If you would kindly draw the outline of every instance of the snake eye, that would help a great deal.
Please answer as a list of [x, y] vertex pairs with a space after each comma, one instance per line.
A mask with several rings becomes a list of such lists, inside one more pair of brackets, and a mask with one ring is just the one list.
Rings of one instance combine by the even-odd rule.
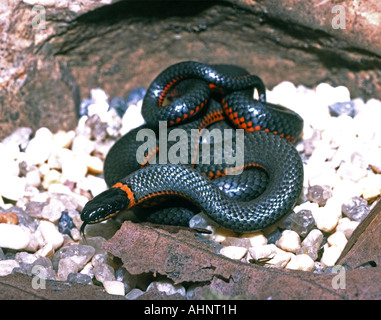
[[129, 200], [124, 191], [118, 188], [111, 188], [101, 193], [88, 202], [83, 209], [81, 214], [81, 218], [84, 223], [80, 230], [84, 229], [85, 225], [99, 222], [107, 219], [116, 214], [127, 207], [129, 203]]

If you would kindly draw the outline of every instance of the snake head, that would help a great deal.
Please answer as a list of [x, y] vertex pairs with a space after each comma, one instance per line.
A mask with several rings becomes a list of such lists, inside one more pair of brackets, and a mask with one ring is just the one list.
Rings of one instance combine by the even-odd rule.
[[96, 223], [108, 219], [127, 207], [128, 207], [130, 201], [126, 195], [126, 192], [119, 188], [111, 188], [101, 193], [88, 202], [84, 207], [81, 214], [81, 219], [83, 223], [80, 229], [81, 234], [84, 234], [84, 230], [86, 225]]

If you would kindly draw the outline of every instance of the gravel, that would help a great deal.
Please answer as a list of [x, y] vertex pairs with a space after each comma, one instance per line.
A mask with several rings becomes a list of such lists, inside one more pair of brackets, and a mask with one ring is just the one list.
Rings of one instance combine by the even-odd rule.
[[[184, 296], [190, 295], [194, 287], [186, 288], [166, 280], [151, 283], [142, 276], [133, 276], [115, 259], [102, 249], [102, 243], [111, 237], [119, 227], [120, 219], [87, 226], [87, 241], [82, 240], [79, 230], [81, 225], [80, 212], [87, 201], [108, 188], [102, 177], [103, 162], [107, 153], [117, 138], [144, 123], [141, 113], [141, 100], [145, 92], [145, 88], [137, 88], [126, 98], [114, 97], [109, 104], [109, 95], [99, 88], [91, 90], [91, 96], [83, 100], [79, 109], [80, 117], [76, 130], [54, 133], [43, 127], [34, 132], [29, 128], [20, 128], [0, 142], [0, 277], [16, 271], [34, 276], [36, 267], [40, 268], [40, 277], [89, 285], [102, 285], [109, 294], [125, 295], [126, 299], [134, 299], [152, 288], [167, 294], [179, 293]], [[321, 272], [334, 266], [353, 231], [371, 210], [371, 204], [381, 193], [381, 128], [378, 123], [381, 116], [381, 102], [372, 98], [366, 102], [359, 98], [351, 99], [348, 89], [342, 86], [336, 87], [323, 83], [312, 89], [283, 82], [267, 93], [268, 101], [281, 104], [299, 113], [304, 118], [304, 137], [295, 145], [304, 162], [305, 176], [303, 193], [292, 213], [277, 225], [263, 231], [250, 234], [237, 235], [218, 226], [201, 213], [192, 218], [189, 226], [209, 229], [213, 233], [206, 238], [219, 243], [217, 247], [221, 254], [248, 263], [262, 261], [265, 267]]]

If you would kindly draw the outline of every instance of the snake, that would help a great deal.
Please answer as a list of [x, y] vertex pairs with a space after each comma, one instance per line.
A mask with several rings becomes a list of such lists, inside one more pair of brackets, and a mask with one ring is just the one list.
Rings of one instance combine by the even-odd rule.
[[[100, 222], [109, 219], [121, 211], [137, 208], [144, 211], [157, 206], [162, 209], [161, 213], [153, 214], [159, 222], [168, 223], [172, 220], [179, 221], [176, 217], [182, 215], [173, 211], [170, 204], [181, 203], [188, 203], [191, 207], [203, 212], [220, 226], [241, 233], [262, 230], [274, 224], [291, 211], [300, 196], [303, 184], [303, 164], [299, 154], [293, 144], [300, 136], [303, 129], [303, 119], [295, 112], [283, 106], [266, 102], [266, 88], [261, 78], [248, 72], [241, 67], [230, 65], [215, 65], [192, 61], [185, 61], [169, 66], [156, 77], [149, 86], [143, 99], [142, 112], [146, 124], [127, 133], [114, 144], [107, 155], [104, 164], [104, 177], [109, 188], [86, 203], [81, 214], [82, 222], [81, 230], [83, 234], [86, 225]], [[148, 158], [157, 159], [161, 146], [154, 145], [152, 150], [145, 150], [146, 163], [138, 162], [135, 155], [139, 144], [138, 134], [144, 129], [157, 133], [159, 121], [163, 121], [171, 128], [181, 127], [188, 132], [192, 128], [203, 129], [220, 123], [244, 131], [243, 150], [239, 149], [237, 142], [233, 147], [236, 156], [242, 155], [244, 159], [241, 166], [241, 174], [230, 174], [229, 168], [219, 164], [195, 165], [187, 158], [188, 163], [149, 163]], [[249, 189], [258, 184], [260, 191], [254, 191], [255, 196], [247, 196], [244, 189]], [[257, 91], [257, 98], [252, 94]], [[257, 176], [250, 178], [257, 171]]]

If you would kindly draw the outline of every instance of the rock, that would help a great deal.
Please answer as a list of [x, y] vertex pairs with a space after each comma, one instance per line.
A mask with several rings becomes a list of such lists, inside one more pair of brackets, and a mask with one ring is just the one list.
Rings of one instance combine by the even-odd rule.
[[0, 226], [0, 247], [18, 250], [25, 249], [29, 244], [30, 240], [30, 236], [29, 232], [21, 226], [17, 225], [1, 223]]
[[74, 224], [72, 219], [69, 215], [68, 211], [62, 211], [62, 214], [59, 220], [58, 225], [58, 231], [63, 234], [70, 234], [70, 230], [74, 227]]
[[126, 104], [129, 106], [133, 105], [137, 105], [139, 101], [143, 100], [144, 97], [146, 93], [146, 89], [143, 87], [138, 87], [131, 90], [131, 91], [127, 97], [126, 100]]
[[21, 150], [25, 150], [28, 144], [33, 131], [31, 128], [27, 127], [20, 127], [13, 131], [9, 136], [5, 137], [2, 141], [2, 143], [6, 145], [10, 144], [18, 146]]
[[325, 248], [320, 262], [324, 264], [325, 266], [330, 267], [334, 266], [336, 262], [340, 256], [342, 250], [336, 246], [331, 246]]
[[331, 246], [336, 246], [342, 251], [347, 243], [348, 241], [344, 233], [340, 231], [336, 231], [336, 232], [330, 235], [327, 239], [328, 244]]
[[25, 154], [27, 158], [27, 162], [31, 164], [38, 165], [43, 163], [48, 160], [49, 156], [52, 151], [53, 145], [53, 135], [51, 131], [46, 127], [42, 127], [36, 131], [34, 138], [29, 142], [28, 146], [25, 151]]
[[348, 218], [347, 217], [340, 219], [338, 224], [336, 228], [336, 231], [339, 231], [344, 233], [347, 239], [349, 239], [354, 231], [357, 227], [359, 224], [360, 223], [356, 221], [352, 221]]
[[20, 266], [18, 262], [15, 260], [10, 259], [8, 260], [0, 260], [0, 276], [6, 276], [12, 273], [13, 269], [17, 268]]
[[0, 213], [0, 223], [6, 223], [16, 225], [18, 224], [18, 218], [17, 214], [10, 212], [5, 213], [1, 212]]
[[141, 296], [141, 295], [145, 293], [142, 290], [135, 288], [133, 289], [129, 292], [126, 294], [125, 298], [128, 300], [134, 300]]
[[160, 292], [164, 294], [169, 296], [170, 295], [179, 294], [183, 296], [187, 295], [186, 294], [185, 288], [180, 284], [174, 285], [172, 281], [168, 280], [163, 280], [161, 281], [155, 281], [150, 284], [147, 288], [147, 292], [155, 289]]
[[296, 253], [307, 254], [315, 261], [318, 257], [318, 250], [320, 249], [323, 239], [323, 234], [320, 230], [316, 229], [313, 229], [305, 238], [301, 244], [301, 248]]
[[225, 246], [227, 247], [223, 247], [220, 251], [220, 255], [221, 254], [231, 259], [238, 260], [242, 258], [246, 255], [247, 251], [247, 249], [243, 247], [233, 246]]
[[355, 115], [355, 111], [354, 104], [352, 101], [348, 101], [346, 102], [337, 102], [333, 104], [328, 106], [331, 116], [332, 116], [336, 117], [344, 114], [353, 118]]
[[75, 136], [75, 131], [73, 130], [66, 131], [60, 130], [59, 131], [53, 134], [53, 143], [54, 149], [65, 149], [70, 147], [72, 143]]
[[100, 282], [102, 283], [106, 281], [116, 281], [114, 269], [109, 265], [104, 263], [98, 263], [94, 265], [94, 263], [93, 262], [94, 268], [93, 270], [95, 278]]
[[68, 276], [72, 273], [76, 273], [80, 270], [80, 266], [70, 257], [66, 257], [68, 258], [63, 258], [59, 260], [58, 265], [57, 276], [57, 280], [62, 281], [67, 281]]
[[124, 114], [128, 107], [127, 101], [124, 98], [120, 97], [115, 97], [111, 100], [110, 105], [110, 109], [115, 109], [115, 110], [120, 118], [122, 118]]
[[323, 187], [318, 185], [314, 185], [308, 188], [307, 196], [307, 200], [317, 203], [320, 206], [324, 206], [329, 198], [332, 197], [332, 193], [328, 187]]
[[268, 258], [275, 255], [277, 251], [277, 246], [276, 248], [275, 244], [267, 244], [269, 245], [251, 247], [251, 248], [248, 249], [250, 255], [253, 259], [257, 260], [265, 258]]
[[315, 225], [315, 221], [312, 214], [310, 210], [301, 210], [291, 215], [291, 229], [297, 233], [300, 235], [298, 236], [304, 237], [312, 230]]
[[1, 196], [8, 199], [16, 201], [20, 199], [24, 196], [25, 192], [26, 183], [26, 179], [11, 175], [4, 175], [0, 176], [0, 181], [1, 179], [2, 183], [0, 183], [0, 196]]
[[262, 246], [267, 244], [267, 239], [263, 234], [262, 232], [256, 232], [252, 233], [245, 233], [240, 236], [241, 239], [247, 239], [250, 241], [250, 245], [253, 247], [258, 246]]
[[223, 241], [220, 243], [224, 246], [234, 246], [247, 248], [251, 247], [251, 243], [249, 239], [243, 238], [229, 237], [225, 237]]
[[61, 233], [58, 231], [56, 226], [51, 222], [42, 220], [39, 225], [38, 230], [41, 234], [43, 238], [45, 245], [47, 244], [51, 244], [54, 250], [58, 249], [63, 243], [64, 239]]
[[360, 222], [365, 218], [368, 213], [369, 213], [370, 209], [366, 200], [362, 198], [358, 197], [354, 197], [342, 205], [342, 210], [343, 214], [347, 216], [351, 219]]
[[69, 273], [69, 274], [67, 277], [67, 281], [72, 282], [74, 282], [87, 285], [91, 285], [93, 284], [92, 279], [89, 275], [80, 273]]
[[306, 271], [313, 271], [315, 266], [314, 260], [308, 255], [306, 254], [299, 254], [297, 255], [292, 257], [290, 261], [288, 263], [286, 267], [288, 269]]
[[58, 221], [61, 217], [62, 213], [65, 209], [65, 207], [62, 202], [56, 199], [52, 198], [51, 198], [48, 204], [44, 206], [41, 213], [41, 217], [50, 221], [54, 223]]
[[81, 245], [73, 244], [73, 245], [59, 249], [54, 255], [52, 260], [54, 269], [57, 270], [59, 262], [63, 259], [70, 258], [77, 266], [80, 271], [87, 263], [91, 259], [95, 252], [95, 250], [93, 247], [86, 245]]
[[115, 280], [113, 281], [104, 281], [103, 284], [104, 287], [106, 292], [113, 295], [120, 295], [124, 296], [125, 294], [125, 290], [124, 283], [120, 281]]
[[301, 243], [299, 235], [294, 231], [288, 230], [283, 230], [282, 235], [278, 241], [276, 242], [276, 246], [277, 246], [283, 250], [295, 253], [300, 247]]

